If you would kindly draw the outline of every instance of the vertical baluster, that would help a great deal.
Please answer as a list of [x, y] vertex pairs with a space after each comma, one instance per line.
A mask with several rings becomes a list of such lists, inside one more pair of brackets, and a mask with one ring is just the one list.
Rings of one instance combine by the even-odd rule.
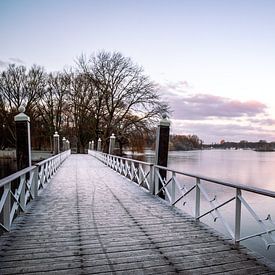
[[150, 164], [150, 171], [149, 180], [150, 190], [149, 190], [151, 194], [154, 194], [155, 187], [154, 178], [154, 165], [152, 164]]
[[120, 174], [124, 176], [124, 162], [121, 158], [120, 161]]
[[120, 174], [123, 174], [123, 161], [121, 158], [119, 162], [120, 162], [120, 171], [119, 169]]
[[124, 163], [125, 164], [124, 169], [124, 174], [128, 179], [129, 177], [128, 165], [128, 161], [126, 159]]
[[142, 166], [139, 162], [138, 167], [138, 184], [141, 185], [143, 180], [142, 170]]
[[243, 195], [241, 193], [241, 189], [237, 188], [236, 191], [236, 196], [235, 213], [235, 235], [234, 239], [235, 243], [239, 243], [241, 227], [241, 201], [239, 198], [239, 196]]
[[118, 171], [119, 167], [119, 163], [117, 158], [115, 156], [115, 171]]
[[130, 163], [131, 167], [131, 181], [135, 180], [134, 179], [134, 168], [135, 170], [134, 163], [132, 162], [130, 162], [131, 164]]
[[176, 173], [174, 172], [172, 172], [172, 176], [171, 187], [171, 201], [172, 199], [171, 203], [172, 205], [175, 201], [175, 196], [176, 198], [175, 189], [175, 183]]
[[5, 184], [4, 188], [4, 192], [8, 192], [3, 209], [3, 224], [5, 227], [5, 228], [9, 230], [10, 228], [11, 221], [10, 220], [11, 201], [11, 195], [10, 191], [11, 187], [11, 183], [10, 182], [6, 184]]
[[40, 172], [38, 169], [39, 175], [39, 182], [38, 189], [43, 188], [44, 180], [44, 165], [40, 166]]
[[154, 166], [154, 171], [155, 185], [155, 196], [159, 191], [159, 177], [158, 176], [159, 168], [158, 168]]
[[200, 183], [200, 179], [198, 178], [196, 178], [196, 182], [195, 197], [195, 219], [198, 220], [200, 215], [200, 189], [199, 187]]
[[34, 173], [33, 178], [33, 194], [35, 199], [38, 195], [39, 181], [38, 183], [39, 178], [38, 180], [39, 174], [38, 175], [39, 171], [39, 168], [40, 167], [36, 166], [33, 173]]
[[23, 209], [23, 211], [25, 211], [26, 201], [25, 202], [26, 192], [26, 174], [25, 174], [21, 176], [20, 177], [20, 186], [22, 181], [22, 187], [21, 192], [19, 196], [19, 198], [20, 204]]

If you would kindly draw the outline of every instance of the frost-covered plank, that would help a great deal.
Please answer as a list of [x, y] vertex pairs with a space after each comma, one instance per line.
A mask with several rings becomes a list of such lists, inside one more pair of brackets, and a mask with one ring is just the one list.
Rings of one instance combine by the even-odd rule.
[[237, 250], [223, 239], [216, 233], [196, 222], [187, 215], [175, 210], [113, 171], [88, 155], [72, 155], [62, 166], [48, 187], [32, 205], [31, 209], [16, 222], [12, 231], [0, 237], [0, 274], [26, 274], [30, 273], [49, 274], [106, 274], [110, 273], [127, 274], [169, 274], [184, 273], [196, 274], [200, 273], [211, 274], [217, 273], [240, 274], [248, 272], [265, 273], [271, 271], [248, 255], [241, 249]]

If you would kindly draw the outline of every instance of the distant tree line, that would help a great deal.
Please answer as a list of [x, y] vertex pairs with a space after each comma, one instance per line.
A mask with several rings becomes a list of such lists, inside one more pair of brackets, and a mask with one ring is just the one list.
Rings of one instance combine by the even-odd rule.
[[144, 146], [144, 141], [154, 132], [154, 128], [161, 114], [170, 110], [167, 104], [161, 101], [155, 85], [144, 73], [143, 69], [121, 54], [116, 52], [113, 53], [102, 51], [89, 58], [82, 56], [78, 58], [76, 67], [62, 72], [48, 73], [41, 67], [35, 65], [28, 69], [24, 66], [9, 65], [7, 69], [1, 72], [0, 79], [0, 148], [15, 147], [15, 130], [14, 117], [18, 112], [18, 108], [23, 104], [26, 109], [25, 113], [31, 118], [32, 147], [36, 149], [47, 149], [51, 148], [53, 134], [56, 130], [62, 138], [64, 136], [70, 140], [72, 147], [76, 148], [81, 154], [87, 147], [89, 141], [93, 140], [97, 143], [98, 138], [102, 139], [104, 151], [107, 151], [110, 134], [115, 133], [117, 143], [122, 151], [123, 146], [133, 146], [137, 150]]
[[225, 141], [223, 140], [219, 143], [212, 144], [206, 145], [204, 145], [205, 148], [210, 147], [217, 149], [251, 149], [259, 151], [271, 151], [275, 150], [275, 142], [268, 142], [265, 140], [260, 140], [256, 142], [251, 142], [244, 140], [239, 141], [241, 142], [235, 142]]
[[170, 138], [170, 142], [169, 149], [178, 151], [179, 150], [189, 150], [202, 149], [202, 142], [197, 135], [171, 135]]

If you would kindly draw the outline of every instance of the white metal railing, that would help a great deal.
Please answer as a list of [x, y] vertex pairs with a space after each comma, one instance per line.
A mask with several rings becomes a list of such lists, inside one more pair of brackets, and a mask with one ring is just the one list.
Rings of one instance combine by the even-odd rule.
[[[235, 184], [207, 177], [178, 171], [164, 167], [158, 166], [156, 165], [154, 170], [155, 174], [155, 185], [156, 195], [164, 192], [171, 205], [175, 205], [180, 202], [184, 201], [184, 205], [186, 202], [186, 198], [192, 191], [195, 195], [195, 210], [194, 216], [197, 221], [210, 214], [215, 222], [218, 218], [220, 220], [225, 229], [236, 243], [258, 236], [261, 237], [265, 244], [267, 249], [275, 245], [275, 236], [271, 233], [275, 231], [275, 223], [272, 221], [270, 213], [265, 220], [259, 217], [259, 216], [245, 198], [243, 194], [244, 191], [271, 198], [275, 198], [275, 192], [248, 186]], [[235, 190], [233, 196], [220, 203], [217, 203], [217, 197], [211, 198], [206, 189], [202, 183], [210, 183], [229, 188]], [[241, 237], [241, 219], [242, 207], [245, 207], [247, 211], [256, 222], [261, 229], [260, 232], [254, 234]], [[221, 213], [220, 209], [233, 201], [235, 201], [234, 218], [234, 228], [230, 226], [224, 215]], [[184, 176], [192, 179], [195, 181], [188, 188], [180, 183], [177, 176]], [[206, 210], [202, 209], [201, 204], [203, 198], [209, 205], [210, 209]], [[167, 177], [162, 177], [160, 171], [165, 171]]]
[[50, 180], [57, 170], [60, 165], [70, 154], [70, 150], [68, 150], [38, 163], [35, 165], [21, 170], [11, 175], [0, 180], [0, 227], [5, 231], [9, 231], [11, 227], [13, 221], [20, 213], [25, 211], [27, 206], [30, 201], [34, 199]]
[[[199, 175], [191, 174], [144, 162], [137, 161], [130, 159], [109, 155], [99, 152], [89, 150], [88, 153], [97, 158], [110, 167], [119, 173], [138, 183], [144, 182], [146, 177], [146, 184], [147, 188], [152, 194], [164, 197], [172, 206], [176, 206], [181, 202], [186, 206], [186, 197], [192, 193], [194, 196], [194, 211], [193, 216], [197, 221], [207, 216], [212, 216], [214, 223], [218, 218], [226, 230], [234, 241], [236, 243], [256, 237], [261, 237], [267, 249], [275, 245], [275, 237], [273, 233], [275, 232], [275, 225], [269, 213], [266, 218], [261, 218], [245, 198], [244, 192], [252, 193], [274, 199], [275, 197], [275, 192], [253, 187], [230, 183], [223, 181]], [[241, 236], [241, 226], [242, 208], [245, 208], [250, 215], [256, 222], [260, 229], [258, 233]], [[219, 203], [216, 196], [212, 199], [204, 186], [207, 183], [215, 184], [216, 186], [229, 188], [234, 191], [234, 195]], [[235, 201], [235, 205], [233, 209], [234, 213], [234, 227], [231, 226], [221, 211], [221, 208]], [[202, 200], [208, 204], [209, 208], [201, 208]], [[139, 166], [148, 166], [148, 174]], [[182, 177], [188, 178], [188, 187], [183, 181]], [[190, 184], [190, 179], [193, 181]]]
[[97, 158], [105, 164], [120, 174], [126, 177], [130, 180], [136, 183], [140, 186], [148, 190], [152, 193], [154, 188], [153, 181], [154, 183], [153, 173], [154, 165], [151, 163], [144, 162], [136, 160], [121, 157], [107, 154], [91, 150], [87, 150], [89, 154]]
[[50, 181], [51, 178], [55, 173], [62, 162], [71, 154], [71, 150], [67, 150], [59, 154], [47, 159], [40, 162], [35, 165], [38, 167], [38, 178], [37, 189], [39, 190], [44, 188], [46, 184]]

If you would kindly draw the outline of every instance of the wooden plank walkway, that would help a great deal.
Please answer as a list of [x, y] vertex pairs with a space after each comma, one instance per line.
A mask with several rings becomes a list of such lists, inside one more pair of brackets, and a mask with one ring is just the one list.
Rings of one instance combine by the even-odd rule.
[[206, 227], [162, 202], [119, 175], [89, 155], [72, 155], [64, 163], [42, 195], [33, 202], [28, 212], [18, 219], [11, 233], [4, 234], [0, 239], [0, 274], [134, 274], [275, 274], [275, 272], [265, 266], [250, 255], [244, 253], [243, 249], [237, 249]]

